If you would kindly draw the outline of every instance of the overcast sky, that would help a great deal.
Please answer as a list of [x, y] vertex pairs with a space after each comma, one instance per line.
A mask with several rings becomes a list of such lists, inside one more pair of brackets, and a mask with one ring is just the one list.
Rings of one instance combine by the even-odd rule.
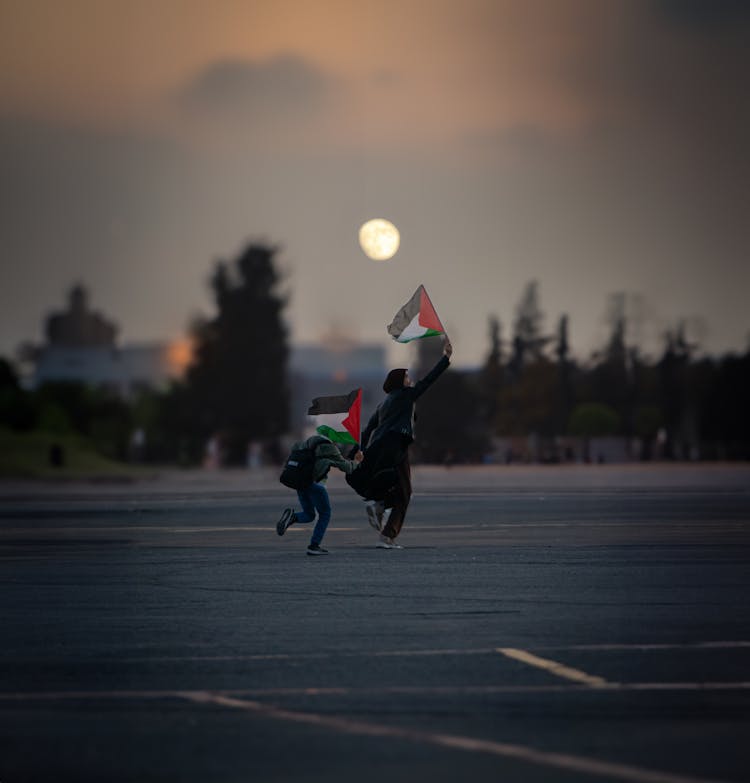
[[[93, 305], [118, 323], [120, 343], [180, 337], [195, 314], [213, 312], [206, 281], [216, 260], [232, 260], [250, 239], [277, 244], [291, 297], [288, 317], [293, 341], [315, 341], [335, 327], [361, 340], [388, 342], [385, 325], [421, 282], [425, 285], [454, 342], [457, 364], [478, 364], [488, 350], [487, 318], [496, 314], [510, 338], [516, 306], [528, 281], [536, 278], [548, 332], [568, 313], [573, 351], [582, 359], [605, 340], [608, 296], [624, 292], [635, 338], [654, 355], [662, 333], [683, 319], [707, 352], [743, 350], [748, 346], [750, 277], [750, 3], [738, 0], [68, 0], [0, 0], [0, 354], [11, 355], [21, 341], [41, 341], [44, 314], [63, 308], [70, 285], [80, 280], [90, 289]], [[402, 230], [401, 251], [389, 262], [368, 261], [357, 245], [358, 226], [369, 217], [387, 217]]]

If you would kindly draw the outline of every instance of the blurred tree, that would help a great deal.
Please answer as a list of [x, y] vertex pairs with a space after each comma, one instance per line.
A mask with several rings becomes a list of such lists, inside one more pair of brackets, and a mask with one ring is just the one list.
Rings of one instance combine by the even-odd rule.
[[490, 450], [490, 434], [483, 419], [476, 414], [481, 402], [481, 388], [476, 375], [472, 376], [459, 370], [452, 369], [442, 376], [417, 403], [417, 410], [415, 451], [418, 461], [432, 464], [479, 463]]
[[633, 403], [633, 387], [630, 362], [631, 357], [626, 344], [625, 294], [617, 293], [609, 297], [607, 320], [610, 327], [610, 334], [604, 349], [594, 354], [594, 364], [590, 372], [590, 391], [586, 399], [603, 403], [613, 408], [618, 414], [620, 425], [624, 430], [620, 434], [632, 435]]
[[19, 379], [14, 367], [11, 362], [0, 356], [0, 390], [9, 389], [16, 389], [20, 388]]
[[[717, 363], [711, 361], [712, 369], [710, 381], [702, 383], [705, 390], [701, 403], [701, 435], [708, 448], [708, 454], [714, 458], [725, 459], [750, 459], [750, 408], [747, 403], [750, 398], [750, 349], [743, 356], [729, 355]], [[704, 365], [701, 373], [706, 374], [708, 370]]]
[[694, 410], [689, 397], [689, 367], [692, 353], [696, 347], [686, 340], [684, 323], [680, 322], [674, 330], [667, 331], [665, 335], [665, 351], [658, 364], [661, 384], [661, 405], [666, 431], [665, 455], [669, 458], [688, 458], [691, 444], [696, 438], [693, 432], [693, 415]]
[[480, 418], [484, 421], [488, 432], [493, 435], [495, 426], [499, 396], [503, 383], [504, 376], [502, 334], [501, 323], [497, 317], [491, 316], [488, 320], [488, 331], [490, 342], [490, 349], [481, 371], [479, 380], [481, 385], [481, 407], [479, 413]]
[[533, 435], [548, 439], [553, 438], [556, 434], [556, 417], [558, 378], [558, 369], [554, 363], [543, 357], [534, 362], [527, 364], [521, 376], [503, 386], [500, 393], [495, 421], [495, 431], [499, 436], [514, 437]]
[[37, 429], [51, 434], [62, 435], [72, 434], [74, 429], [64, 408], [56, 402], [49, 401], [40, 406], [38, 413]]
[[562, 315], [559, 321], [555, 351], [557, 357], [558, 375], [558, 393], [555, 411], [555, 434], [560, 435], [564, 433], [573, 402], [572, 374], [573, 370], [572, 363], [569, 357], [570, 351], [568, 333], [568, 315]]
[[134, 411], [134, 425], [142, 428], [145, 434], [144, 459], [151, 462], [172, 462], [184, 467], [201, 463], [204, 454], [205, 437], [195, 426], [195, 400], [186, 382], [173, 382], [166, 392], [147, 393], [136, 399]]
[[102, 387], [91, 387], [79, 382], [65, 381], [44, 383], [34, 394], [34, 398], [37, 412], [36, 423], [39, 428], [53, 431], [59, 434], [74, 431], [88, 438], [92, 446], [101, 454], [114, 459], [126, 459], [132, 426], [130, 405], [113, 390]]
[[[452, 367], [441, 376], [417, 402], [415, 410], [415, 434], [414, 454], [416, 461], [434, 464], [443, 464], [480, 462], [490, 450], [490, 433], [487, 428], [487, 422], [481, 414], [483, 393], [480, 373], [469, 374]], [[415, 379], [423, 377], [441, 357], [443, 348], [443, 339], [432, 337], [417, 341], [417, 355]]]
[[592, 437], [614, 435], [619, 425], [619, 418], [616, 412], [609, 406], [599, 403], [582, 403], [575, 408], [571, 415], [568, 427], [570, 434], [581, 437], [588, 436]]
[[511, 353], [505, 369], [504, 382], [499, 394], [495, 415], [495, 433], [504, 436], [534, 435], [549, 439], [554, 435], [557, 386], [555, 375], [555, 367], [545, 354], [545, 349], [551, 338], [542, 334], [542, 327], [544, 315], [539, 306], [537, 281], [533, 280], [527, 284], [516, 310]]
[[488, 332], [490, 340], [490, 350], [484, 365], [484, 369], [486, 376], [486, 380], [495, 379], [499, 382], [502, 378], [503, 366], [502, 329], [500, 320], [495, 316], [491, 316], [488, 320]]
[[286, 373], [288, 356], [287, 331], [281, 317], [287, 299], [276, 291], [280, 281], [274, 262], [278, 248], [251, 243], [236, 260], [234, 272], [227, 263], [219, 261], [210, 280], [217, 308], [216, 316], [196, 325], [194, 360], [187, 373], [187, 392], [193, 415], [191, 431], [205, 440], [215, 436], [220, 437], [228, 462], [237, 463], [244, 461], [249, 440], [259, 440], [271, 444], [287, 431], [289, 416], [289, 392]]
[[584, 461], [590, 462], [590, 439], [594, 437], [601, 437], [615, 435], [620, 425], [619, 416], [615, 410], [609, 406], [601, 403], [588, 402], [578, 405], [573, 411], [570, 418], [568, 428], [571, 435], [583, 438], [584, 444]]
[[527, 285], [516, 309], [516, 318], [514, 324], [513, 351], [509, 364], [509, 369], [514, 379], [520, 375], [526, 363], [536, 361], [543, 357], [546, 345], [550, 342], [550, 338], [542, 335], [542, 326], [544, 315], [540, 308], [538, 301], [538, 281], [532, 280]]
[[653, 456], [653, 452], [654, 442], [657, 436], [658, 431], [663, 425], [663, 420], [660, 408], [656, 405], [640, 405], [635, 409], [634, 416], [634, 430], [641, 443], [641, 452], [639, 456], [640, 460], [649, 461]]
[[37, 389], [35, 395], [37, 403], [40, 409], [50, 406], [59, 406], [65, 413], [70, 424], [74, 430], [81, 434], [90, 435], [90, 424], [97, 399], [102, 393], [81, 383], [72, 381], [50, 381], [45, 383]]
[[0, 358], [0, 426], [19, 431], [29, 431], [35, 426], [37, 414], [36, 409], [32, 395], [21, 388], [18, 376], [12, 363], [4, 358]]

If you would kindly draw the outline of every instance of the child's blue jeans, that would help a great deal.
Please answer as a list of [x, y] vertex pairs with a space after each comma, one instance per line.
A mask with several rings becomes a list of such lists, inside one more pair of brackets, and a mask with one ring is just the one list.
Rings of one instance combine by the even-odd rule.
[[295, 512], [296, 523], [310, 523], [315, 519], [317, 511], [318, 519], [312, 534], [311, 544], [321, 544], [331, 516], [331, 507], [328, 493], [324, 483], [314, 483], [305, 489], [297, 491], [298, 496], [303, 512]]

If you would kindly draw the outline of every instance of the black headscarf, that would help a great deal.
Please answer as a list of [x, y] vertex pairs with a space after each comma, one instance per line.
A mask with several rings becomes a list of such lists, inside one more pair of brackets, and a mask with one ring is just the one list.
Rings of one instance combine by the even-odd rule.
[[405, 376], [407, 372], [407, 368], [398, 368], [390, 371], [387, 376], [383, 385], [383, 389], [387, 394], [398, 389], [403, 388], [404, 384]]

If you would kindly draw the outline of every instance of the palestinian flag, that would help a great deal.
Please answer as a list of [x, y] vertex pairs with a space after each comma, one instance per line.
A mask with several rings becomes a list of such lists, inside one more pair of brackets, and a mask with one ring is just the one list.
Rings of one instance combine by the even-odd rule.
[[421, 284], [409, 301], [398, 311], [388, 329], [388, 333], [398, 342], [405, 343], [415, 339], [444, 334], [445, 330], [435, 310], [423, 285]]
[[352, 391], [347, 395], [320, 397], [314, 398], [308, 411], [308, 415], [318, 417], [316, 431], [320, 434], [325, 436], [335, 443], [355, 444], [359, 442], [361, 414], [362, 392], [361, 388]]

